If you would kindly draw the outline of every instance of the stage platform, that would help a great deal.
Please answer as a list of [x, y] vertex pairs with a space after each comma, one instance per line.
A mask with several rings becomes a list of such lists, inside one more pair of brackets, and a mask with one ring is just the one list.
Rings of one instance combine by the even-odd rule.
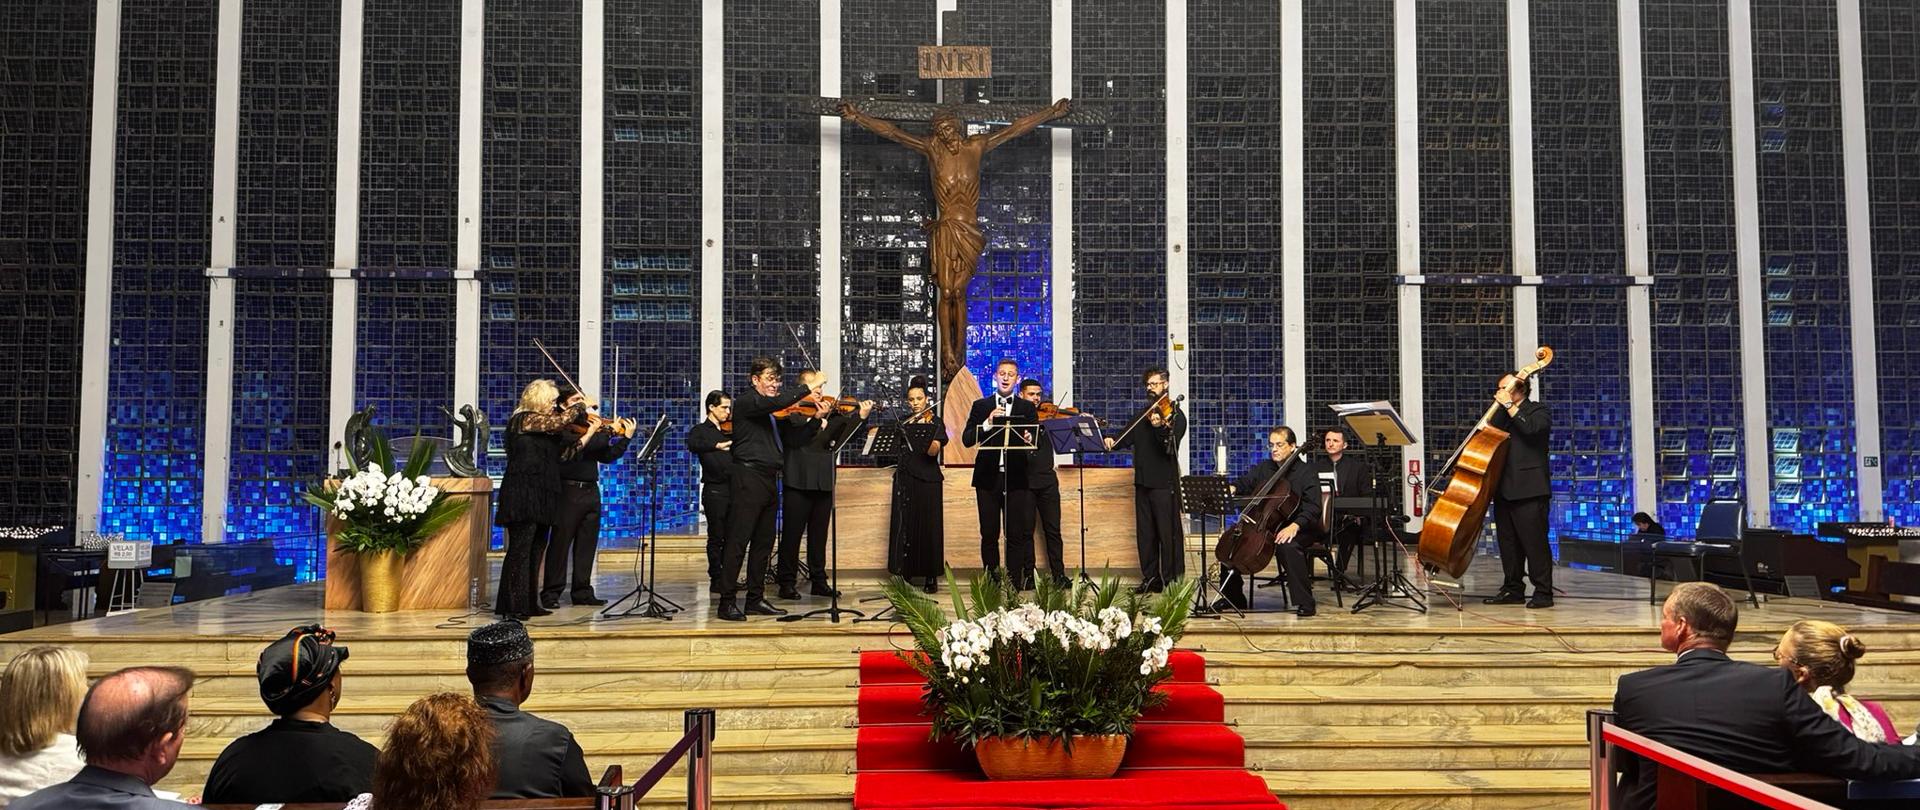
[[[1608, 704], [1618, 675], [1671, 660], [1658, 649], [1658, 616], [1640, 579], [1563, 568], [1558, 608], [1485, 607], [1473, 596], [1459, 612], [1442, 600], [1426, 615], [1387, 605], [1351, 615], [1320, 585], [1321, 615], [1254, 614], [1242, 619], [1196, 620], [1183, 644], [1203, 651], [1253, 767], [1291, 808], [1521, 808], [1586, 806], [1582, 713]], [[716, 792], [724, 808], [847, 808], [853, 791], [857, 652], [905, 645], [903, 628], [885, 623], [717, 622], [696, 555], [662, 554], [662, 592], [690, 609], [671, 620], [602, 620], [590, 609], [568, 607], [534, 622], [539, 674], [529, 709], [570, 725], [579, 736], [594, 772], [616, 762], [641, 771], [676, 739], [685, 707], [714, 707], [719, 716]], [[0, 635], [0, 657], [38, 643], [72, 644], [90, 652], [96, 674], [131, 664], [166, 663], [191, 666], [200, 674], [183, 760], [162, 786], [194, 795], [222, 746], [270, 720], [257, 697], [252, 668], [261, 647], [293, 625], [321, 620], [353, 648], [337, 724], [378, 742], [390, 718], [414, 698], [436, 690], [465, 690], [463, 646], [466, 631], [490, 617], [427, 612], [378, 615], [323, 612], [318, 583]], [[1744, 604], [1735, 657], [1766, 663], [1781, 630], [1800, 618], [1821, 618], [1848, 625], [1870, 645], [1853, 691], [1882, 702], [1903, 729], [1920, 720], [1920, 616], [1776, 597], [1757, 610]], [[607, 554], [597, 580], [602, 596], [616, 596], [630, 586], [630, 554]], [[1482, 558], [1464, 582], [1475, 594], [1492, 589], [1498, 561]], [[874, 578], [844, 578], [852, 602], [878, 594]], [[678, 803], [682, 783], [669, 778], [646, 804]], [[781, 603], [790, 610], [820, 607], [822, 599]], [[1272, 607], [1277, 597], [1269, 587], [1257, 599]]]

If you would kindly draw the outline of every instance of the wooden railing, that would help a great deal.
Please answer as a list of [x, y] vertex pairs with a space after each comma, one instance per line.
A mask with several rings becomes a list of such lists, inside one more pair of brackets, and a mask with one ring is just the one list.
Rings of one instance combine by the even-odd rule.
[[1724, 808], [1764, 807], [1779, 810], [1840, 810], [1844, 808], [1912, 807], [1920, 796], [1920, 780], [1889, 782], [1858, 782], [1832, 776], [1804, 773], [1743, 774], [1611, 724], [1615, 713], [1604, 710], [1588, 711], [1588, 739], [1590, 750], [1590, 809], [1611, 810], [1619, 806], [1614, 799], [1618, 751], [1630, 752], [1656, 768], [1656, 806], [1662, 810], [1720, 810]]

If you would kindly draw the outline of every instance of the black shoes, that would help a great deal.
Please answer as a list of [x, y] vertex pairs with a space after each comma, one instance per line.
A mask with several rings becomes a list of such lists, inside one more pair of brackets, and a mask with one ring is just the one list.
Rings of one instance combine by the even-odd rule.
[[571, 599], [571, 603], [576, 606], [602, 606], [608, 603], [606, 600], [589, 595], [585, 597], [576, 596]]
[[531, 617], [535, 617], [551, 615], [553, 611], [547, 609], [542, 607], [534, 607], [527, 610], [527, 615]]
[[1138, 594], [1154, 594], [1161, 593], [1164, 588], [1164, 584], [1157, 580], [1146, 580], [1137, 585], [1133, 589], [1133, 593]]
[[718, 604], [717, 619], [724, 621], [743, 622], [746, 618], [745, 614], [733, 599], [729, 598], [723, 600]]
[[543, 595], [539, 597], [539, 603], [540, 607], [549, 610], [553, 610], [559, 608], [559, 602], [557, 596], [549, 596]]
[[797, 600], [803, 598], [797, 588], [790, 586], [780, 587], [777, 594], [779, 598], [791, 600]]
[[938, 592], [937, 579], [932, 577], [928, 577], [923, 581], [922, 590], [928, 594], [935, 594]]
[[1295, 608], [1294, 612], [1297, 617], [1304, 618], [1315, 616], [1317, 613], [1317, 607], [1313, 604], [1302, 604]]
[[746, 613], [758, 615], [778, 616], [785, 615], [787, 611], [774, 606], [763, 598], [750, 600], [744, 609]]
[[842, 596], [842, 593], [834, 589], [828, 583], [813, 583], [810, 588], [810, 592], [812, 596], [830, 598]]
[[[1515, 604], [1521, 604], [1527, 601], [1521, 592], [1504, 588], [1492, 597], [1483, 600], [1484, 604], [1494, 605]], [[1549, 605], [1551, 600], [1549, 596]]]
[[1554, 599], [1550, 591], [1536, 590], [1532, 597], [1526, 601], [1525, 606], [1530, 609], [1546, 608], [1550, 608], [1554, 606]]

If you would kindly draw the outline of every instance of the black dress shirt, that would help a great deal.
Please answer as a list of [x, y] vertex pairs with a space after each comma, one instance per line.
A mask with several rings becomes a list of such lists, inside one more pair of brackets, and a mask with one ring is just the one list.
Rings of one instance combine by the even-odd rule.
[[566, 480], [598, 483], [599, 465], [616, 462], [624, 453], [631, 443], [631, 437], [615, 436], [610, 431], [603, 429], [594, 433], [585, 446], [576, 448], [570, 455], [564, 454], [559, 469], [560, 478]]
[[1155, 427], [1144, 417], [1116, 443], [1114, 449], [1132, 449], [1135, 485], [1157, 489], [1174, 488], [1180, 475], [1179, 458], [1179, 446], [1187, 431], [1187, 418], [1183, 411], [1175, 410], [1171, 418], [1159, 427]]
[[811, 388], [796, 383], [782, 389], [771, 397], [761, 395], [750, 387], [735, 398], [732, 456], [735, 463], [744, 464], [771, 473], [780, 469], [783, 462], [780, 440], [776, 435], [772, 413], [798, 401], [810, 394]]
[[685, 441], [686, 448], [697, 457], [701, 467], [701, 482], [710, 485], [720, 485], [729, 482], [731, 475], [732, 455], [729, 449], [721, 449], [717, 446], [731, 439], [709, 419], [701, 421], [690, 430]]
[[[1294, 492], [1300, 493], [1301, 499], [1300, 507], [1289, 523], [1300, 526], [1303, 531], [1314, 529], [1320, 505], [1319, 481], [1306, 462], [1302, 460], [1293, 464], [1285, 479]], [[1236, 512], [1243, 511], [1250, 514], [1258, 511], [1260, 501], [1244, 500], [1261, 494], [1260, 490], [1279, 468], [1279, 463], [1269, 458], [1257, 464], [1236, 480], [1233, 485], [1237, 506]]]

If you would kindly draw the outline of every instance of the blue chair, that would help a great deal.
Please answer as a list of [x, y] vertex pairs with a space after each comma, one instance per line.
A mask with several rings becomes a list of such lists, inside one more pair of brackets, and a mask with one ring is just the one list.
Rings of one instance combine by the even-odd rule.
[[1657, 604], [1657, 582], [1659, 571], [1663, 565], [1667, 566], [1670, 579], [1674, 579], [1674, 562], [1683, 559], [1704, 580], [1705, 562], [1709, 557], [1731, 560], [1738, 569], [1744, 581], [1750, 603], [1758, 609], [1759, 604], [1743, 554], [1743, 536], [1746, 525], [1745, 513], [1742, 503], [1736, 500], [1716, 500], [1706, 504], [1703, 508], [1693, 541], [1660, 541], [1652, 544], [1652, 558], [1648, 568], [1649, 586], [1649, 604]]

